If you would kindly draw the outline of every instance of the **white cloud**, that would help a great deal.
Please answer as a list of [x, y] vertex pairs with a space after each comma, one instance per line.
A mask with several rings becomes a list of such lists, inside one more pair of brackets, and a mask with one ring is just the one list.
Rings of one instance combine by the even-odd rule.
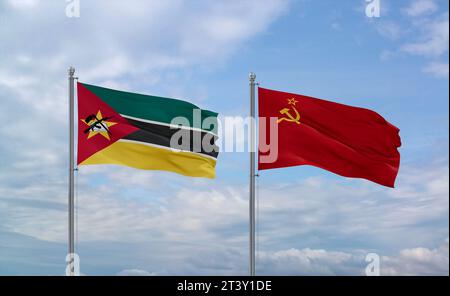
[[28, 9], [33, 8], [40, 4], [40, 0], [7, 0], [8, 4], [12, 6], [13, 8], [24, 9]]
[[382, 275], [449, 275], [449, 243], [447, 238], [445, 243], [439, 247], [434, 249], [422, 248], [403, 249], [396, 257], [382, 257]]
[[[157, 70], [179, 68], [189, 65], [201, 64], [205, 66], [217, 65], [245, 41], [266, 29], [287, 7], [288, 0], [267, 0], [264, 5], [258, 5], [258, 1], [202, 1], [191, 2], [179, 0], [161, 1], [148, 1], [130, 0], [126, 4], [116, 1], [97, 0], [82, 2], [81, 15], [79, 19], [68, 19], [64, 13], [64, 4], [47, 1], [42, 2], [30, 1], [13, 1], [14, 5], [32, 6], [33, 18], [29, 18], [22, 12], [6, 11], [1, 14], [8, 28], [13, 27], [17, 30], [0, 29], [3, 42], [0, 46], [5, 63], [8, 59], [15, 59], [17, 55], [28, 56], [33, 60], [34, 70], [39, 71], [39, 65], [46, 65], [46, 77], [58, 70], [47, 66], [57, 59], [57, 67], [67, 68], [71, 63], [80, 70], [80, 78], [86, 80], [103, 80], [131, 75], [136, 79], [144, 75], [149, 75]], [[6, 67], [1, 67], [12, 78], [23, 78]], [[35, 77], [35, 73], [28, 71], [29, 76]], [[19, 39], [14, 32], [21, 32]], [[121, 22], [115, 21], [120, 16]], [[127, 13], [122, 13], [126, 9]]]
[[[287, 250], [272, 252], [263, 252], [257, 256], [258, 269], [261, 274], [277, 275], [281, 274], [286, 275], [326, 275], [349, 274], [359, 274], [362, 270], [362, 261], [354, 258], [352, 255], [344, 252], [329, 251], [321, 249], [313, 249], [307, 248], [299, 250], [299, 249], [292, 248]], [[358, 267], [357, 261], [359, 261], [359, 269]]]
[[421, 41], [406, 44], [400, 49], [403, 51], [413, 55], [420, 55], [430, 57], [438, 57], [448, 52], [449, 48], [449, 16], [447, 12], [446, 14], [437, 19], [426, 23], [422, 25], [425, 29]]
[[[448, 78], [448, 71], [444, 68], [448, 63], [445, 56], [449, 50], [449, 16], [448, 12], [438, 13], [439, 8], [435, 1], [431, 0], [413, 0], [409, 6], [403, 9], [403, 13], [409, 17], [405, 20], [410, 24], [408, 25], [388, 20], [375, 23], [377, 32], [384, 37], [397, 42], [401, 41], [403, 43], [395, 50], [384, 50], [379, 57], [383, 61], [389, 60], [394, 57], [398, 57], [405, 54], [424, 57], [427, 61], [427, 65], [423, 68], [423, 72], [434, 76], [438, 78]], [[404, 41], [407, 37], [410, 41]]]
[[[314, 249], [306, 248], [301, 250], [293, 248], [287, 250], [272, 252], [262, 252], [258, 257], [258, 269], [260, 274], [267, 275], [359, 275], [365, 275], [365, 268], [366, 266], [365, 257], [369, 252], [360, 250], [352, 253], [347, 252], [331, 251], [320, 249]], [[449, 252], [448, 239], [444, 244], [435, 249], [423, 248], [403, 249], [397, 254], [389, 256], [380, 256], [380, 274], [387, 276], [402, 275], [400, 276], [413, 275], [449, 275]]]
[[449, 65], [448, 63], [438, 62], [432, 62], [424, 68], [424, 72], [427, 73], [431, 74], [439, 78], [449, 78]]
[[435, 2], [434, 0], [413, 0], [410, 5], [406, 8], [404, 9], [404, 13], [409, 16], [413, 17], [417, 17], [436, 12], [438, 10], [438, 6]]

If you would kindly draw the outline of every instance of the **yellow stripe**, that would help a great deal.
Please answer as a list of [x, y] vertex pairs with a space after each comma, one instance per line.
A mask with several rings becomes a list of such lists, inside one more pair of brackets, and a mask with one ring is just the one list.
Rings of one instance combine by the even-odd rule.
[[133, 142], [128, 142], [120, 140], [93, 155], [80, 164], [83, 165], [110, 164], [122, 165], [145, 170], [161, 170], [173, 172], [187, 176], [198, 177], [215, 178], [215, 168], [216, 162], [213, 158], [204, 157], [198, 154], [183, 151], [179, 152], [166, 148], [154, 147]]

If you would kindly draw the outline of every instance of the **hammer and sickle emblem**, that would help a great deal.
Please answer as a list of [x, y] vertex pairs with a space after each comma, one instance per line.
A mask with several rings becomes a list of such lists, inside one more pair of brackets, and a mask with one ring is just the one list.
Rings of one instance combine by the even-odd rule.
[[295, 112], [295, 117], [290, 113], [291, 109], [287, 108], [280, 110], [280, 114], [287, 116], [288, 117], [283, 117], [278, 119], [277, 123], [281, 123], [283, 121], [291, 122], [295, 122], [296, 124], [300, 124], [300, 115], [296, 108], [295, 107], [296, 102], [295, 99], [290, 99], [292, 100], [288, 100], [288, 103], [293, 106], [292, 107], [293, 112]]

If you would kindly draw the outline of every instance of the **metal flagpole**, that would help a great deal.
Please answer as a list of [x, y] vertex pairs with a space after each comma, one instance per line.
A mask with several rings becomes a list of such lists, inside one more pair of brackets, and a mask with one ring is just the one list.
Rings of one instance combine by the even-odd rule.
[[256, 122], [255, 115], [255, 82], [256, 76], [253, 72], [249, 74], [250, 94], [250, 113], [251, 117], [250, 130], [250, 180], [249, 213], [250, 222], [249, 225], [250, 237], [249, 241], [250, 243], [249, 249], [250, 254], [250, 275], [253, 276], [255, 275], [255, 176], [255, 150], [256, 152], [255, 137]]
[[69, 242], [68, 250], [69, 260], [68, 264], [69, 268], [69, 275], [75, 275], [74, 264], [74, 260], [75, 246], [74, 241], [75, 237], [74, 220], [75, 216], [74, 215], [74, 160], [74, 105], [74, 84], [75, 76], [74, 78], [75, 70], [72, 66], [68, 69], [69, 79], [69, 121], [69, 139], [70, 137], [69, 143], [70, 147], [69, 158], [69, 185], [68, 208], [69, 213], [68, 218], [68, 225], [69, 231], [68, 244]]

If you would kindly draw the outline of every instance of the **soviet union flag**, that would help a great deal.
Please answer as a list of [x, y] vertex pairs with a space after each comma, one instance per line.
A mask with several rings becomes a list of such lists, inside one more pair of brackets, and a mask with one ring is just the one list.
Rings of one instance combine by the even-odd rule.
[[260, 170], [302, 165], [312, 165], [346, 177], [363, 178], [388, 187], [394, 187], [395, 180], [399, 169], [400, 155], [397, 148], [401, 146], [401, 140], [399, 136], [399, 129], [385, 120], [382, 116], [371, 110], [349, 106], [306, 96], [259, 88], [259, 101], [260, 133], [266, 132], [265, 137], [258, 138], [270, 139], [270, 129], [261, 127], [261, 118], [268, 120], [272, 117], [277, 117], [278, 133], [278, 156], [275, 161], [268, 163], [262, 162], [260, 158], [269, 152], [262, 152], [261, 145], [266, 143], [259, 143], [260, 149], [258, 165]]

